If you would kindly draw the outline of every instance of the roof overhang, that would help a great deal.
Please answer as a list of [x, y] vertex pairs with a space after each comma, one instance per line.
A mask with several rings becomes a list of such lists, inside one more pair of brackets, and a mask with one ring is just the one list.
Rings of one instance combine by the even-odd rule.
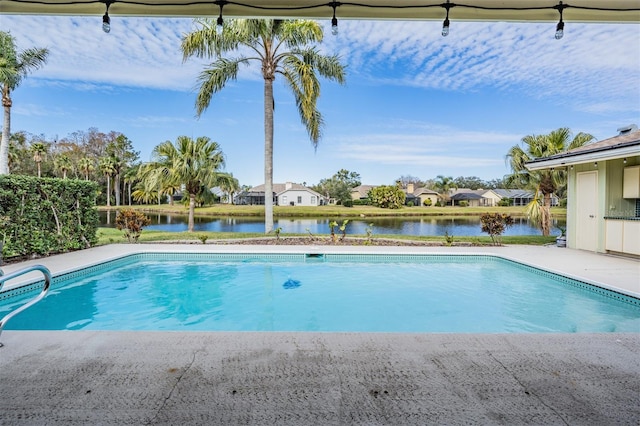
[[565, 22], [610, 22], [615, 23], [640, 22], [640, 0], [576, 0], [564, 2], [557, 0], [465, 0], [460, 2], [441, 0], [360, 0], [356, 2], [343, 2], [312, 0], [242, 0], [238, 1], [212, 0], [12, 0], [0, 0], [0, 14], [71, 15], [102, 15], [105, 11], [105, 3], [110, 2], [109, 15], [134, 16], [195, 17], [216, 16], [220, 13], [220, 4], [223, 3], [223, 17], [261, 17], [331, 19], [335, 5], [337, 19], [442, 20], [445, 15], [445, 9], [449, 8], [449, 18], [453, 21], [558, 21], [560, 8]]
[[568, 156], [567, 155], [557, 158], [541, 159], [526, 163], [525, 167], [529, 170], [540, 170], [554, 168], [560, 168], [574, 165], [626, 158], [640, 156], [640, 141], [632, 144], [613, 149], [604, 149], [595, 151], [591, 151]]

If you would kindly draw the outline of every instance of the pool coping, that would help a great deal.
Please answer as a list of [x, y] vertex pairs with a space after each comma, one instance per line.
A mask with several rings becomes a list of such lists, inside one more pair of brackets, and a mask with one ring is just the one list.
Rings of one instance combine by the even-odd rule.
[[[7, 274], [32, 265], [41, 264], [50, 269], [54, 278], [66, 274], [132, 255], [147, 253], [155, 253], [264, 254], [358, 254], [369, 255], [373, 254], [388, 255], [478, 255], [493, 256], [545, 271], [628, 296], [640, 299], [640, 261], [632, 259], [551, 246], [532, 246], [468, 247], [352, 246], [330, 246], [308, 245], [303, 246], [271, 245], [195, 244], [154, 244], [114, 244], [2, 266], [3, 272]], [[30, 273], [5, 284], [3, 292], [43, 279], [38, 273]]]

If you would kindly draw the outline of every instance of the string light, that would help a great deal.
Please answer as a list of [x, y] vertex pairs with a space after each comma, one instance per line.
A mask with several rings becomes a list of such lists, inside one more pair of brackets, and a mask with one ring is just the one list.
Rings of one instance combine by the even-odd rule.
[[218, 5], [219, 7], [219, 15], [216, 22], [216, 34], [221, 35], [223, 31], [224, 27], [224, 22], [222, 14], [223, 12], [223, 6], [228, 3], [226, 0], [218, 0], [213, 3]]
[[109, 8], [113, 1], [108, 0], [104, 1], [104, 2], [106, 6], [106, 10], [104, 16], [103, 14], [103, 19], [102, 28], [105, 33], [109, 33], [111, 29], [110, 24], [110, 18], [108, 14]]
[[626, 164], [627, 162], [627, 158], [624, 158], [623, 160], [623, 164]]
[[559, 21], [556, 27], [555, 39], [558, 40], [562, 39], [564, 34], [563, 9], [567, 7], [566, 4], [565, 6], [561, 0], [558, 5], [553, 7], [559, 11], [560, 17]]
[[336, 17], [336, 8], [341, 4], [337, 2], [333, 2], [330, 4], [333, 9], [333, 16], [331, 21], [332, 35], [337, 36], [338, 32], [338, 21]]
[[441, 6], [446, 9], [446, 15], [445, 20], [444, 20], [441, 34], [444, 37], [448, 36], [449, 32], [450, 23], [449, 18], [449, 11], [451, 7], [456, 6], [449, 3], [449, 0], [447, 0], [447, 2]]

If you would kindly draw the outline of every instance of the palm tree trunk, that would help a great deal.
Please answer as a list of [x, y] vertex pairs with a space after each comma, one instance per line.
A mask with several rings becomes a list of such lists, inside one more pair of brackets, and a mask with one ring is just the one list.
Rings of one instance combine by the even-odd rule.
[[120, 192], [121, 194], [120, 187], [120, 174], [118, 171], [115, 176], [115, 184], [114, 182], [115, 196], [116, 206], [120, 206]]
[[9, 142], [10, 132], [10, 115], [11, 101], [8, 97], [3, 94], [2, 102], [4, 111], [4, 115], [2, 135], [0, 142], [0, 175], [9, 174], [8, 163]]
[[550, 213], [551, 201], [551, 194], [545, 193], [543, 196], [543, 203], [542, 210], [541, 225], [543, 236], [549, 236], [551, 228], [551, 217]]
[[195, 198], [196, 194], [190, 194], [189, 207], [188, 229], [189, 233], [194, 231], [194, 224], [195, 202]]
[[111, 176], [107, 175], [107, 205], [108, 209], [111, 205], [110, 202], [110, 195], [111, 191], [110, 184], [110, 177]]
[[37, 168], [38, 178], [42, 177], [41, 176], [41, 162], [37, 162]]
[[273, 230], [273, 144], [274, 131], [273, 124], [273, 80], [265, 77], [264, 96], [265, 140], [265, 167], [264, 171], [265, 181], [265, 233], [268, 234]]

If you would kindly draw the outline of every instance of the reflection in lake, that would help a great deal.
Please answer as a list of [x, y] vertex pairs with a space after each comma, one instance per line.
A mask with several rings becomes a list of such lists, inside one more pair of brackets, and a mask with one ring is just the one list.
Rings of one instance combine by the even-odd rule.
[[[374, 234], [414, 235], [419, 236], [441, 236], [447, 233], [454, 236], [481, 236], [486, 234], [481, 232], [480, 216], [469, 216], [467, 217], [413, 217], [391, 218], [350, 218], [346, 230], [348, 235], [359, 234], [364, 235], [369, 224], [373, 224], [372, 230]], [[264, 223], [262, 217], [195, 217], [195, 231], [230, 232], [264, 233]], [[281, 228], [282, 234], [305, 234], [309, 232], [315, 235], [329, 234], [329, 223], [334, 220], [341, 226], [343, 218], [274, 218], [274, 228]], [[188, 227], [188, 215], [156, 214], [147, 214], [153, 223], [144, 229], [177, 232], [186, 231]], [[503, 235], [541, 235], [541, 231], [529, 223], [528, 219], [521, 217], [515, 217], [513, 226], [507, 229]], [[110, 211], [111, 217], [107, 221], [107, 212], [100, 212], [100, 218], [101, 226], [113, 226], [116, 211]], [[565, 226], [566, 219], [553, 219], [553, 226]], [[559, 231], [551, 233], [559, 235]]]

